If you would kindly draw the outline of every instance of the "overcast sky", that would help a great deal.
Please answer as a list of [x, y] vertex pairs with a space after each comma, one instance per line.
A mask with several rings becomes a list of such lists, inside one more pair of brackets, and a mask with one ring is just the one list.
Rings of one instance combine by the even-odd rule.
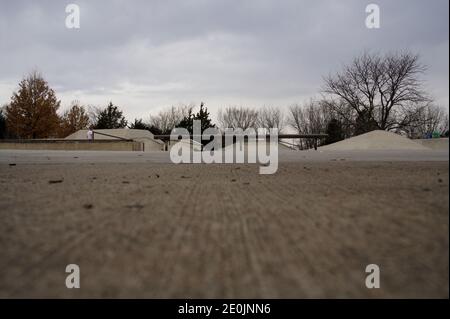
[[[322, 84], [322, 77], [337, 70], [355, 56], [365, 51], [380, 52], [409, 50], [420, 55], [428, 70], [424, 78], [427, 88], [439, 104], [449, 107], [449, 0], [400, 0], [378, 1], [350, 0], [289, 1], [263, 0], [227, 0], [67, 1], [14, 1], [0, 0], [0, 104], [7, 103], [21, 78], [32, 70], [40, 71], [62, 101], [62, 109], [66, 109], [72, 100], [79, 100], [82, 104], [104, 106], [111, 100], [122, 108], [128, 119], [145, 118], [165, 107], [172, 105], [205, 102], [214, 114], [218, 108], [230, 105], [241, 105], [260, 107], [264, 105], [283, 106], [305, 101], [318, 95]], [[379, 4], [381, 11], [381, 29], [369, 29], [365, 27], [366, 7], [370, 3]], [[81, 12], [80, 29], [67, 29], [65, 6], [70, 3], [79, 5]]]

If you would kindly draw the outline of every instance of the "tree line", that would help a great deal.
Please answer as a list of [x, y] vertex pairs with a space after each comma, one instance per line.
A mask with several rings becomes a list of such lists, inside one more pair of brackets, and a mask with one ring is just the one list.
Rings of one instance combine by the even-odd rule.
[[[111, 102], [105, 108], [87, 107], [76, 101], [72, 102], [68, 110], [59, 115], [60, 102], [54, 91], [39, 73], [33, 72], [22, 80], [17, 91], [12, 94], [11, 101], [0, 110], [0, 138], [63, 138], [81, 129], [90, 127], [96, 129], [128, 128], [149, 130], [154, 134], [169, 134], [174, 127], [185, 127], [192, 133], [192, 122], [197, 119], [202, 121], [202, 130], [208, 127], [229, 128], [278, 128], [281, 133], [289, 128], [300, 134], [327, 133], [329, 137], [323, 142], [327, 144], [377, 129], [392, 131], [405, 134], [411, 137], [423, 137], [436, 132], [442, 136], [448, 136], [448, 114], [445, 109], [436, 105], [431, 97], [425, 90], [421, 77], [427, 68], [419, 62], [419, 56], [406, 52], [399, 53], [375, 54], [364, 53], [358, 56], [336, 73], [325, 77], [319, 97], [304, 103], [291, 105], [285, 110], [271, 106], [264, 106], [258, 109], [241, 106], [228, 106], [218, 111], [216, 125], [212, 120], [207, 108], [203, 102], [197, 107], [191, 104], [170, 107], [150, 116], [147, 120], [136, 119], [129, 124], [120, 108]], [[312, 141], [298, 141], [300, 149], [312, 147]]]

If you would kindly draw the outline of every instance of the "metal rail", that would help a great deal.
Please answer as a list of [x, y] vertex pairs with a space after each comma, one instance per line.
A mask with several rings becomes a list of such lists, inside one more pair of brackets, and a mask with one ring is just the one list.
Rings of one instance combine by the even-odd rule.
[[[278, 139], [284, 139], [303, 138], [307, 138], [316, 139], [325, 138], [329, 135], [327, 134], [278, 134]], [[165, 134], [163, 135], [154, 135], [154, 138], [164, 140], [169, 140], [171, 139], [171, 135]], [[192, 135], [191, 133], [190, 138], [192, 138], [197, 137], [201, 139], [202, 135]], [[258, 135], [254, 135], [254, 138], [257, 139], [263, 138], [265, 136]], [[265, 135], [266, 139], [270, 139], [271, 135], [267, 134]], [[243, 134], [241, 135], [245, 138], [247, 138], [250, 136]], [[223, 137], [227, 135], [221, 134], [217, 134]], [[181, 133], [177, 139], [180, 139]]]
[[97, 134], [109, 137], [115, 138], [126, 141], [133, 141], [133, 139], [128, 139], [121, 137], [108, 134], [104, 133], [96, 132], [98, 131], [93, 131], [94, 135], [93, 138], [95, 141], [95, 134]]
[[[63, 139], [57, 138], [59, 139], [0, 139], [0, 143], [15, 143], [30, 144], [57, 143], [90, 143], [95, 142], [108, 143], [112, 143], [119, 142], [122, 140], [106, 139], [99, 139], [95, 141], [91, 141], [87, 139]], [[123, 141], [131, 142], [134, 140], [124, 140]]]
[[[314, 139], [314, 149], [317, 150], [318, 146], [318, 140], [324, 138], [328, 137], [328, 134], [278, 134], [278, 140], [283, 139], [294, 139], [299, 138]], [[154, 139], [159, 139], [166, 142], [171, 140], [171, 136], [172, 135], [165, 134], [163, 135], [154, 135]], [[249, 138], [254, 139], [260, 139], [265, 137], [258, 135], [250, 136], [244, 134], [244, 133], [240, 136], [244, 137], [244, 141], [248, 141]], [[217, 134], [216, 136], [222, 136], [222, 144], [225, 145], [226, 138], [226, 134]], [[190, 137], [191, 139], [195, 138], [202, 139], [202, 135], [192, 135], [191, 133]], [[178, 137], [172, 140], [177, 140], [182, 139], [182, 134], [174, 135]], [[233, 139], [233, 143], [237, 142], [236, 141], [238, 136], [234, 135], [230, 135]], [[271, 136], [269, 133], [265, 135], [266, 140], [270, 140]]]

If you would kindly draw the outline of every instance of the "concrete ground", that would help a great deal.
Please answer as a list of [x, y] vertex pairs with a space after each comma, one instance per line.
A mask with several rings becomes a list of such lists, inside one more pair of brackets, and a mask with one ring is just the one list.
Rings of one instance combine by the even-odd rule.
[[[93, 297], [180, 298], [292, 298], [429, 297], [448, 298], [449, 270], [449, 197], [448, 152], [288, 152], [280, 154], [280, 167], [275, 175], [258, 175], [258, 165], [238, 164], [186, 164], [176, 165], [168, 163], [168, 153], [0, 151], [0, 297], [65, 298]], [[365, 288], [365, 266], [376, 263], [381, 268], [381, 289]], [[74, 263], [81, 268], [81, 289], [66, 289], [65, 266]]]
[[[171, 163], [169, 152], [153, 151], [149, 152], [105, 151], [69, 151], [39, 150], [0, 150], [0, 163], [27, 163], [34, 164], [75, 163]], [[360, 151], [316, 151], [312, 150], [306, 151], [279, 151], [279, 162], [311, 162], [348, 161], [449, 161], [449, 151], [448, 150], [417, 151], [419, 150], [394, 150], [372, 151], [368, 150]]]

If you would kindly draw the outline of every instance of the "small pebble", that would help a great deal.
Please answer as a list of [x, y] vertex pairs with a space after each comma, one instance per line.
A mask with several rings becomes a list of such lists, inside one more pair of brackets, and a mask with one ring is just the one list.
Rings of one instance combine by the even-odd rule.
[[64, 181], [61, 179], [59, 180], [49, 180], [48, 183], [50, 184], [61, 183]]

